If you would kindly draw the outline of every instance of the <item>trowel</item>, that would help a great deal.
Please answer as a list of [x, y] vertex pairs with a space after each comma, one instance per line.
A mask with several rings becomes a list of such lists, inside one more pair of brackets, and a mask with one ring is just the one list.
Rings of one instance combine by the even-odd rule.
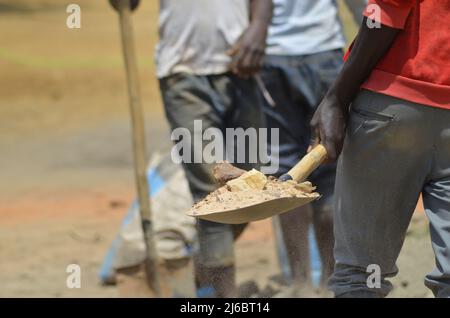
[[[206, 220], [220, 223], [231, 224], [240, 224], [272, 217], [279, 214], [286, 212], [320, 198], [320, 193], [313, 193], [308, 195], [296, 197], [285, 197], [275, 198], [267, 201], [255, 202], [254, 200], [250, 203], [243, 202], [238, 209], [209, 211], [205, 213], [196, 213], [195, 206], [188, 211], [187, 215]], [[312, 172], [326, 159], [327, 155], [325, 147], [319, 144], [315, 147], [307, 154], [287, 173], [279, 177], [279, 181], [284, 182], [291, 180], [299, 183], [305, 181]]]

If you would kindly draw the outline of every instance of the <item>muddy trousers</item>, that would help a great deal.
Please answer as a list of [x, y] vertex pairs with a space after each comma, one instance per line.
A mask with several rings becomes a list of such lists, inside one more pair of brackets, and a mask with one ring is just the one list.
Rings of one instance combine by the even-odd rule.
[[[215, 128], [220, 130], [225, 137], [227, 128], [240, 128], [244, 130], [251, 128], [257, 129], [264, 126], [260, 99], [254, 79], [244, 80], [230, 73], [214, 75], [195, 75], [184, 73], [169, 76], [160, 80], [160, 85], [166, 116], [173, 131], [180, 128], [188, 131], [191, 136], [202, 138], [203, 133], [208, 129]], [[234, 296], [234, 241], [245, 228], [246, 224], [236, 225], [222, 224], [199, 219], [197, 224], [199, 248], [195, 258], [196, 276], [199, 289], [199, 296], [203, 297], [216, 296]], [[212, 173], [214, 164], [204, 162], [202, 156], [204, 147], [208, 142], [194, 141], [190, 144], [191, 158], [201, 157], [201, 163], [196, 163], [183, 161], [183, 166], [194, 201], [199, 201], [218, 187]], [[247, 158], [250, 152], [248, 143], [239, 149], [236, 142], [234, 154], [246, 154], [245, 162], [238, 161], [235, 157], [231, 158], [236, 166], [246, 170], [259, 167], [256, 163], [251, 163]], [[201, 131], [196, 130], [196, 122], [201, 124]], [[181, 140], [174, 140], [177, 144]], [[227, 158], [220, 158], [221, 161]]]
[[[272, 129], [278, 129], [279, 137], [276, 145], [270, 149], [278, 149], [278, 154], [273, 154], [273, 160], [279, 162], [279, 169], [274, 176], [279, 176], [287, 172], [305, 155], [311, 140], [311, 135], [309, 123], [314, 112], [337, 76], [342, 66], [343, 56], [342, 50], [338, 49], [307, 55], [290, 56], [274, 55], [267, 55], [261, 73], [261, 77], [276, 106], [272, 107], [266, 98], [262, 98], [264, 112], [269, 135]], [[333, 224], [332, 215], [333, 194], [335, 181], [336, 163], [321, 166], [312, 173], [308, 180], [320, 189], [321, 199], [316, 201], [311, 204], [280, 215], [279, 220], [282, 237], [279, 253], [283, 248], [283, 242], [286, 250], [290, 273], [294, 284], [308, 289], [308, 285], [311, 281], [310, 257], [308, 232], [310, 224], [314, 226], [315, 234], [322, 265], [321, 286], [326, 284], [331, 274], [334, 262], [332, 250], [334, 242], [332, 231]]]
[[[395, 264], [404, 241], [406, 232], [420, 194], [422, 194], [426, 213], [430, 222], [430, 231], [433, 249], [436, 257], [436, 268], [424, 278], [426, 286], [431, 289], [436, 297], [450, 297], [450, 110], [442, 109], [416, 104], [392, 97], [363, 90], [359, 94], [352, 106], [343, 150], [338, 163], [335, 190], [335, 211], [334, 222], [335, 243], [334, 254], [336, 262], [334, 272], [328, 284], [337, 297], [385, 297], [393, 288], [387, 278], [395, 276], [398, 270]], [[379, 270], [380, 276], [379, 284], [374, 276]]]

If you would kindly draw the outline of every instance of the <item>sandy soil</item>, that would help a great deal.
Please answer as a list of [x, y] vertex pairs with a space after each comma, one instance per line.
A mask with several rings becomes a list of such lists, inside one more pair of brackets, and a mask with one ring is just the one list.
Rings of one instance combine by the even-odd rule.
[[[66, 11], [59, 0], [1, 0], [0, 8], [0, 175], [0, 297], [117, 297], [117, 288], [100, 286], [97, 276], [99, 266], [128, 206], [135, 195], [130, 150], [130, 129], [119, 38], [117, 18], [104, 1], [77, 0], [82, 8], [82, 29], [70, 30], [65, 27]], [[152, 59], [156, 35], [157, 1], [145, 1], [134, 17], [141, 80], [146, 117], [149, 152], [168, 147], [168, 132], [159, 98]], [[396, 288], [392, 296], [424, 297], [429, 295], [423, 284], [423, 275], [432, 268], [433, 261], [425, 220], [420, 212], [414, 220], [399, 261], [400, 275], [395, 279]], [[267, 278], [278, 272], [270, 221], [263, 221], [251, 225], [237, 244], [238, 281], [255, 280], [263, 288], [267, 283]], [[66, 288], [66, 266], [72, 263], [80, 264], [82, 271], [82, 289]], [[355, 30], [350, 28], [346, 31], [350, 34]]]

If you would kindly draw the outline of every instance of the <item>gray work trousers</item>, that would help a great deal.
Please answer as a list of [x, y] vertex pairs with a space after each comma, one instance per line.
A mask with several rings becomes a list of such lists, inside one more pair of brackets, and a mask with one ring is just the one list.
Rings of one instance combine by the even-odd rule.
[[[406, 232], [420, 194], [422, 194], [426, 213], [430, 222], [430, 231], [433, 249], [436, 257], [436, 268], [425, 277], [425, 285], [431, 289], [436, 297], [450, 297], [450, 110], [421, 105], [373, 92], [362, 90], [353, 103], [343, 150], [338, 163], [335, 190], [335, 214], [334, 219], [335, 245], [334, 254], [336, 262], [334, 273], [328, 285], [338, 298], [352, 295], [356, 297], [385, 296], [391, 291], [392, 286], [387, 279], [397, 274], [396, 261], [404, 241]], [[368, 285], [367, 281], [372, 271], [367, 272], [367, 267], [372, 264], [379, 266], [381, 279], [379, 286]]]
[[[226, 136], [225, 129], [230, 128], [241, 128], [245, 130], [249, 128], [259, 128], [264, 126], [260, 99], [254, 79], [242, 79], [230, 73], [214, 75], [195, 75], [184, 73], [178, 73], [160, 80], [160, 87], [164, 104], [166, 115], [172, 129], [183, 127], [187, 129], [194, 137], [197, 133], [194, 128], [194, 120], [201, 120], [203, 130], [201, 134], [208, 128], [219, 128]], [[218, 267], [234, 265], [234, 254], [233, 243], [235, 239], [245, 228], [246, 224], [234, 225], [217, 223], [198, 219], [199, 252], [198, 259], [199, 264], [209, 267]], [[212, 172], [214, 164], [206, 163], [190, 163], [184, 162], [183, 166], [194, 201], [200, 201], [210, 192], [218, 188]], [[258, 168], [258, 164], [250, 163], [247, 159], [249, 153], [248, 142], [243, 149], [238, 149], [237, 144], [235, 154], [240, 153], [246, 154], [246, 162], [237, 164], [237, 159], [233, 158], [236, 166], [246, 170]], [[192, 157], [202, 153], [204, 144], [198, 148], [191, 146]], [[225, 142], [228, 142], [224, 136]]]

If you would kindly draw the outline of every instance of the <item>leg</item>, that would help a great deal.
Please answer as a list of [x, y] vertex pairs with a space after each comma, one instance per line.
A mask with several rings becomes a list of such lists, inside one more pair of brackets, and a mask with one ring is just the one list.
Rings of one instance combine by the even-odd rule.
[[[280, 129], [280, 173], [287, 172], [305, 153], [310, 141], [309, 120], [316, 108], [340, 70], [342, 63], [342, 51], [336, 50], [307, 56], [293, 57], [267, 57], [267, 64], [263, 70], [262, 75], [267, 87], [277, 104], [275, 108], [265, 104], [264, 109], [267, 117], [268, 127], [275, 127]], [[332, 204], [336, 165], [330, 164], [319, 168], [311, 177], [311, 181], [315, 184], [323, 195], [322, 199], [312, 205], [312, 219], [314, 224], [318, 247], [322, 262], [322, 286], [329, 279], [334, 263], [332, 248], [334, 243], [332, 227]], [[308, 232], [311, 216], [306, 214], [295, 217], [282, 214], [279, 219], [287, 218], [284, 228], [286, 244], [297, 241], [297, 245], [289, 246], [291, 257], [302, 257], [299, 259], [291, 260], [291, 264], [296, 264], [298, 276], [297, 280], [305, 279], [304, 270], [308, 271], [307, 276], [309, 281], [309, 253], [305, 253], [304, 248], [308, 249]], [[296, 211], [300, 213], [306, 212]]]
[[[328, 281], [333, 271], [334, 265], [333, 246], [334, 246], [333, 223], [333, 206], [332, 202], [333, 198], [333, 192], [327, 195], [324, 191], [324, 187], [318, 186], [323, 196], [319, 201], [313, 203], [313, 223], [318, 247], [322, 264], [322, 268], [320, 286], [325, 289]], [[334, 170], [333, 173], [333, 182], [331, 186], [334, 188]]]
[[[223, 118], [226, 111], [226, 106], [215, 91], [209, 78], [205, 76], [196, 76], [185, 74], [178, 74], [161, 80], [161, 88], [166, 114], [172, 129], [180, 127], [187, 128], [192, 137], [195, 133], [194, 126], [194, 120], [201, 120], [203, 130], [212, 127], [223, 129], [225, 124]], [[212, 287], [216, 293], [210, 296], [234, 296], [234, 277], [233, 228], [229, 225], [205, 221], [199, 221], [197, 226], [199, 239], [199, 250], [195, 260], [197, 281], [200, 287]], [[195, 201], [199, 200], [217, 188], [212, 173], [213, 164], [184, 162], [183, 165], [192, 195]], [[202, 145], [195, 144], [191, 149], [191, 159], [197, 154], [201, 154], [203, 150]]]
[[447, 110], [435, 109], [436, 117], [439, 124], [439, 133], [435, 135], [439, 138], [435, 143], [434, 151], [433, 170], [430, 180], [425, 187], [423, 193], [423, 197], [425, 209], [430, 222], [430, 231], [436, 262], [436, 267], [431, 273], [426, 276], [425, 283], [427, 287], [431, 289], [436, 297], [450, 297], [450, 131], [448, 123], [450, 122], [450, 112]]
[[[218, 127], [220, 130], [223, 125], [222, 115], [219, 109], [220, 105], [212, 95], [207, 78], [204, 76], [197, 76], [186, 74], [176, 74], [160, 80], [160, 87], [166, 116], [172, 131], [178, 128], [185, 128], [190, 134], [191, 140], [186, 141], [191, 145], [189, 157], [190, 161], [182, 163], [194, 201], [198, 201], [209, 193], [217, 188], [212, 172], [213, 164], [205, 164], [202, 159], [200, 163], [194, 163], [194, 157], [202, 155], [203, 147], [202, 143], [196, 143], [191, 139], [197, 138], [201, 140], [203, 136], [196, 136], [199, 132], [195, 130], [194, 122], [199, 119], [202, 124], [202, 129], [204, 130], [210, 127]], [[173, 141], [177, 143], [185, 140], [180, 139]]]
[[[260, 169], [260, 159], [258, 146], [259, 144], [259, 128], [264, 127], [264, 118], [261, 107], [261, 102], [256, 82], [253, 78], [248, 80], [242, 79], [234, 75], [230, 75], [227, 87], [224, 87], [223, 83], [216, 82], [215, 86], [223, 92], [222, 99], [228, 99], [230, 107], [226, 117], [226, 128], [243, 129], [244, 131], [253, 132], [257, 139], [248, 138], [241, 144], [233, 142], [235, 148], [231, 149], [231, 140], [226, 140], [227, 144], [227, 150], [234, 150], [234, 156], [229, 156], [235, 166], [245, 170]], [[245, 156], [238, 157], [243, 154]]]
[[280, 222], [282, 229], [283, 238], [289, 260], [289, 263], [294, 284], [299, 287], [311, 287], [311, 271], [309, 259], [310, 259], [308, 240], [309, 226], [311, 222], [311, 211], [310, 206], [306, 206], [281, 214], [280, 217]]
[[[335, 241], [334, 255], [336, 260], [334, 272], [330, 280], [330, 287], [338, 298], [350, 292], [353, 297], [366, 297], [368, 292], [378, 296], [386, 296], [392, 287], [386, 278], [394, 276], [397, 272], [395, 263], [403, 243], [408, 225], [432, 162], [430, 140], [434, 140], [428, 125], [433, 120], [430, 114], [433, 110], [428, 107], [414, 104], [387, 96], [367, 91], [361, 91], [352, 106], [344, 148], [339, 160], [336, 180], [334, 225]], [[380, 270], [380, 286], [371, 289], [367, 283], [368, 276], [367, 266], [372, 264], [378, 265]]]
[[196, 270], [198, 286], [212, 288], [213, 294], [209, 296], [222, 298], [227, 297], [237, 297], [236, 291], [235, 280], [234, 251], [234, 234], [232, 225], [217, 223], [199, 219], [198, 224], [199, 248], [200, 248], [198, 256], [196, 258]]
[[[313, 222], [316, 239], [322, 263], [321, 286], [324, 289], [331, 275], [334, 267], [333, 245], [334, 247], [333, 222], [333, 212], [334, 190], [336, 171], [336, 163], [322, 165], [311, 175], [310, 179], [322, 195], [321, 199], [312, 204], [313, 210]], [[310, 117], [314, 113], [319, 103], [322, 99], [337, 76], [341, 68], [343, 55], [341, 50], [335, 50], [316, 54], [308, 57], [307, 64], [315, 76], [310, 76], [308, 83], [314, 93], [315, 99], [310, 106]], [[308, 131], [307, 137], [309, 138], [310, 132]]]
[[[301, 103], [307, 103], [306, 99], [302, 101], [297, 98], [298, 105], [294, 102], [294, 93], [291, 88], [297, 80], [292, 79], [296, 71], [288, 65], [288, 58], [269, 56], [261, 73], [264, 84], [277, 105], [273, 107], [264, 100], [263, 105], [266, 121], [266, 126], [269, 130], [269, 141], [271, 141], [271, 129], [279, 129], [279, 135], [278, 144], [270, 144], [271, 160], [278, 163], [278, 170], [275, 175], [279, 176], [288, 171], [301, 157], [306, 151], [306, 139], [307, 124], [306, 113], [303, 108], [299, 107]], [[311, 275], [308, 232], [311, 221], [311, 207], [307, 206], [279, 215], [280, 226], [295, 290], [311, 288]]]
[[428, 183], [425, 188], [423, 194], [424, 205], [430, 222], [430, 233], [434, 252], [436, 260], [436, 267], [431, 273], [426, 276], [425, 283], [428, 288], [430, 288], [436, 297], [441, 297], [450, 298], [450, 174], [446, 179]]
[[[263, 120], [260, 106], [260, 102], [255, 81], [253, 79], [247, 80], [241, 79], [234, 75], [230, 74], [220, 75], [209, 76], [209, 83], [214, 93], [215, 98], [219, 101], [223, 108], [219, 110], [223, 119], [222, 131], [226, 137], [226, 128], [258, 129], [263, 126], [262, 122]], [[218, 224], [206, 221], [200, 221], [199, 226], [205, 228], [198, 233], [207, 232], [211, 232], [203, 236], [209, 240], [208, 244], [211, 245], [211, 251], [203, 254], [208, 255], [212, 255], [208, 261], [210, 267], [215, 269], [210, 276], [213, 280], [218, 282], [215, 287], [218, 297], [236, 297], [234, 255], [233, 242], [241, 235], [247, 224], [231, 225]], [[243, 162], [237, 160], [236, 156], [230, 158], [233, 164], [240, 168], [247, 170], [254, 168], [259, 168], [258, 161], [254, 162], [250, 162], [249, 158], [252, 140], [243, 145], [243, 149], [234, 149], [235, 155], [242, 153], [246, 154]], [[231, 235], [223, 236], [217, 236], [218, 240], [214, 239], [214, 228], [220, 227], [228, 227], [227, 234], [231, 232]], [[214, 255], [221, 255], [222, 260], [214, 260]], [[209, 224], [208, 230], [204, 225]], [[230, 140], [224, 140], [228, 143]]]

